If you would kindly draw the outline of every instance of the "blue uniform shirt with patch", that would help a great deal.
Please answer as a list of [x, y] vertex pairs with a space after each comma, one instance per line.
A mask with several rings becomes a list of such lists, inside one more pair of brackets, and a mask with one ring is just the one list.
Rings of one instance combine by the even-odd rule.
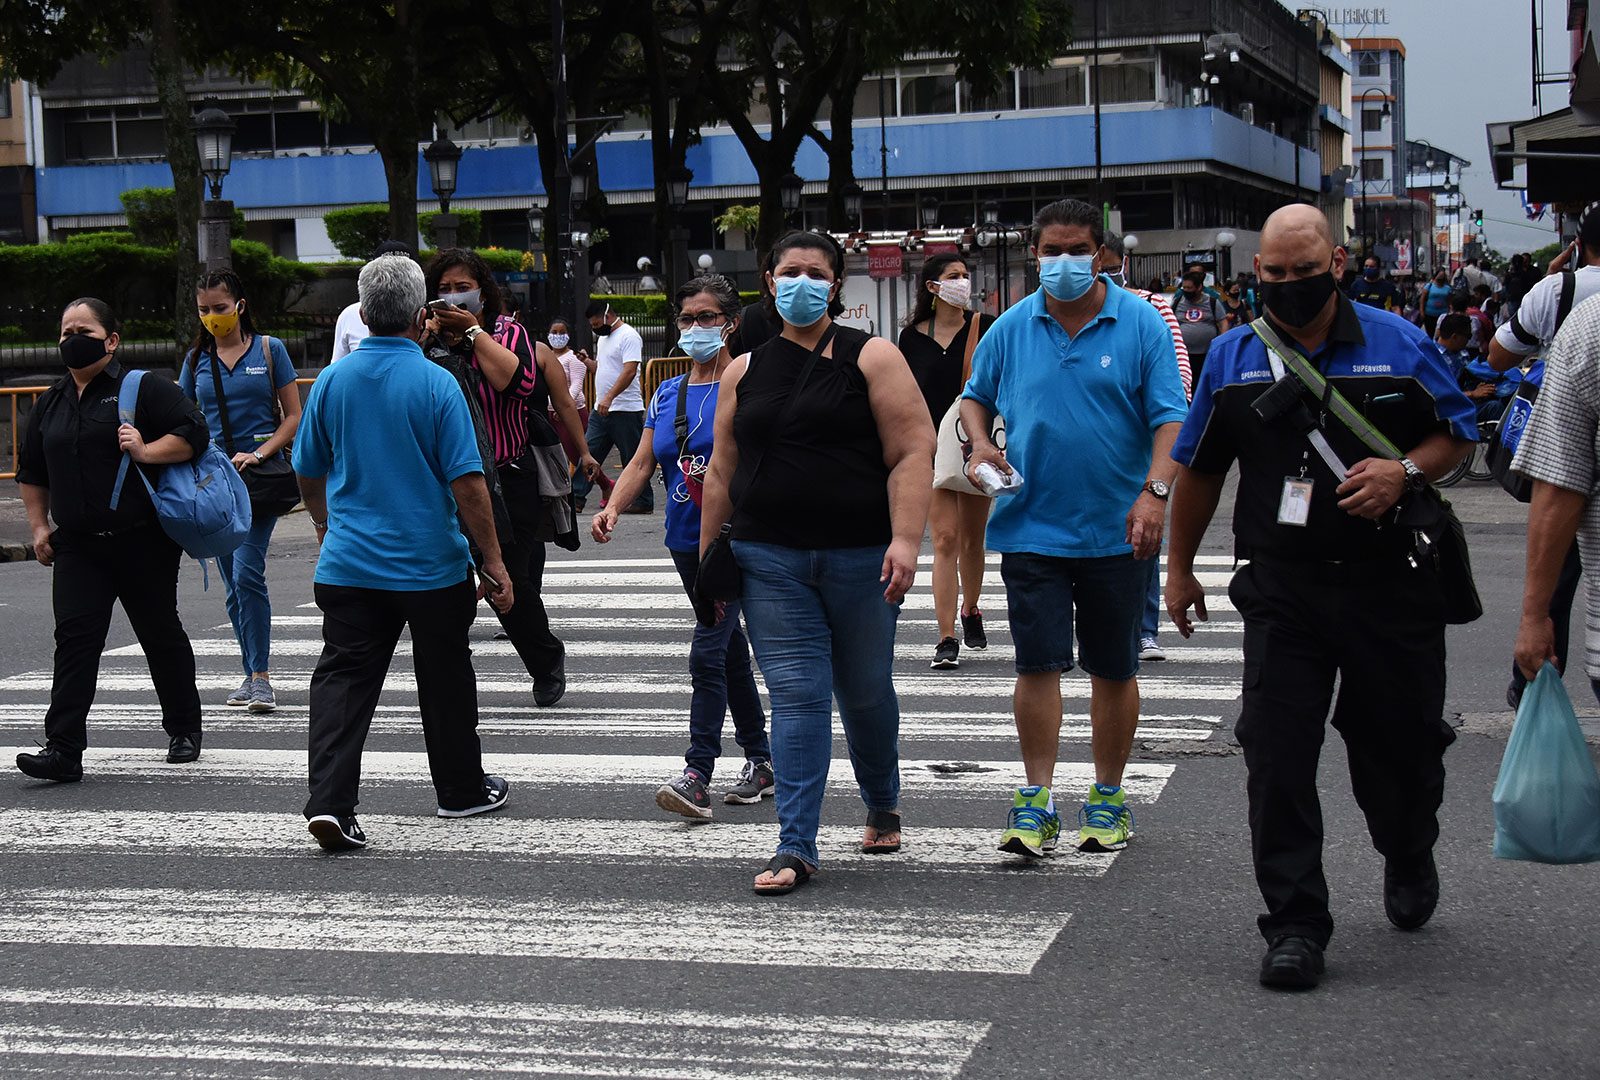
[[1187, 408], [1170, 329], [1153, 305], [1104, 279], [1107, 295], [1099, 313], [1072, 338], [1047, 311], [1042, 288], [1001, 315], [980, 339], [973, 358], [973, 372], [962, 394], [1006, 418], [1006, 458], [1025, 477], [1019, 493], [998, 498], [987, 529], [988, 549], [1083, 559], [1129, 553], [1125, 519], [1150, 473], [1153, 432], [1162, 424], [1183, 421]]
[[[1273, 376], [1263, 341], [1247, 326], [1230, 331], [1213, 345], [1172, 456], [1178, 463], [1201, 473], [1224, 475], [1236, 460], [1241, 474], [1234, 512], [1234, 530], [1240, 556], [1298, 560], [1360, 560], [1395, 556], [1409, 548], [1407, 531], [1355, 517], [1338, 508], [1340, 482], [1289, 418], [1264, 423], [1250, 406], [1272, 385]], [[1460, 439], [1476, 441], [1475, 409], [1457, 386], [1441, 351], [1421, 330], [1394, 314], [1339, 297], [1337, 313], [1326, 342], [1309, 358], [1336, 388], [1403, 452], [1414, 447], [1430, 435], [1446, 431]], [[1304, 400], [1340, 458], [1350, 467], [1374, 454], [1307, 394]], [[1276, 522], [1285, 478], [1302, 476], [1314, 482], [1308, 525], [1301, 527]], [[1299, 348], [1285, 332], [1279, 334], [1289, 346]]]
[[[249, 453], [271, 438], [278, 426], [274, 406], [277, 390], [294, 382], [297, 376], [284, 344], [275, 337], [271, 338], [270, 359], [263, 353], [263, 335], [255, 334], [244, 354], [231, 370], [224, 364], [218, 364], [227, 405], [229, 424], [234, 442], [233, 453]], [[213, 441], [225, 450], [220, 411], [212, 378], [211, 355], [203, 352], [186, 357], [177, 381], [186, 394], [200, 405], [207, 419]]]

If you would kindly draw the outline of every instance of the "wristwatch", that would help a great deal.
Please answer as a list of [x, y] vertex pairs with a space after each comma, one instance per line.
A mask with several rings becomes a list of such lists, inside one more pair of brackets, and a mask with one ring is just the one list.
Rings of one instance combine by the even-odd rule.
[[259, 465], [264, 462], [263, 456], [257, 451], [252, 450], [251, 454]]
[[467, 328], [464, 332], [463, 336], [465, 341], [470, 345], [475, 345], [476, 337], [484, 332], [481, 326], [474, 325]]
[[1408, 491], [1415, 492], [1423, 490], [1427, 485], [1427, 478], [1421, 469], [1407, 457], [1400, 457], [1399, 462], [1405, 470], [1405, 486]]
[[1148, 479], [1145, 484], [1143, 490], [1148, 492], [1158, 499], [1166, 501], [1170, 494], [1170, 486], [1164, 481], [1157, 479]]

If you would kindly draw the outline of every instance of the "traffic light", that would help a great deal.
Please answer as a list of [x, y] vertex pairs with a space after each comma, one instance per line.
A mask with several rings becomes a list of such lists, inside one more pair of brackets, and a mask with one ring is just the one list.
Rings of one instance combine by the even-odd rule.
[[1475, 212], [1474, 224], [1477, 229], [1481, 230], [1484, 224], [1484, 212], [1480, 209]]

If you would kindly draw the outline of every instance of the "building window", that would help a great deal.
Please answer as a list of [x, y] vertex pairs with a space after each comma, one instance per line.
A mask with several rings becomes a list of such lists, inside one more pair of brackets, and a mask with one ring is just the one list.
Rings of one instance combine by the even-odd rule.
[[1054, 60], [1050, 67], [1040, 71], [1022, 71], [1018, 73], [1020, 93], [1020, 109], [1037, 109], [1082, 106], [1087, 104], [1087, 80], [1085, 63], [1081, 56]]
[[12, 117], [12, 94], [15, 88], [15, 84], [7, 84], [0, 93], [0, 118], [8, 118]]
[[1156, 61], [1152, 52], [1144, 50], [1140, 52], [1102, 53], [1098, 74], [1101, 104], [1112, 104], [1154, 102], [1156, 98]]
[[1382, 108], [1362, 108], [1362, 132], [1378, 132], [1383, 130], [1385, 117]]
[[1016, 92], [1016, 77], [1014, 72], [1006, 72], [1001, 78], [1000, 84], [996, 90], [991, 93], [976, 95], [971, 85], [963, 82], [961, 92], [962, 113], [973, 113], [1013, 111], [1017, 109]]
[[1381, 76], [1380, 54], [1375, 51], [1359, 51], [1357, 55], [1357, 71], [1358, 77], [1368, 78]]
[[1379, 157], [1374, 158], [1370, 157], [1361, 160], [1361, 176], [1363, 181], [1385, 180], [1385, 158]]
[[905, 116], [954, 114], [957, 110], [957, 82], [953, 65], [933, 65], [922, 69], [902, 69], [901, 84], [900, 115]]

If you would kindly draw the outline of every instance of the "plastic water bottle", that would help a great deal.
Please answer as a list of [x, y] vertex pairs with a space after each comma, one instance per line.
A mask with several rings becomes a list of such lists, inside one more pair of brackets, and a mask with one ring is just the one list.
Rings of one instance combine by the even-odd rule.
[[974, 479], [981, 490], [990, 497], [1013, 494], [1022, 488], [1024, 480], [1021, 474], [1014, 470], [1009, 474], [1001, 472], [994, 464], [985, 462], [972, 470]]

